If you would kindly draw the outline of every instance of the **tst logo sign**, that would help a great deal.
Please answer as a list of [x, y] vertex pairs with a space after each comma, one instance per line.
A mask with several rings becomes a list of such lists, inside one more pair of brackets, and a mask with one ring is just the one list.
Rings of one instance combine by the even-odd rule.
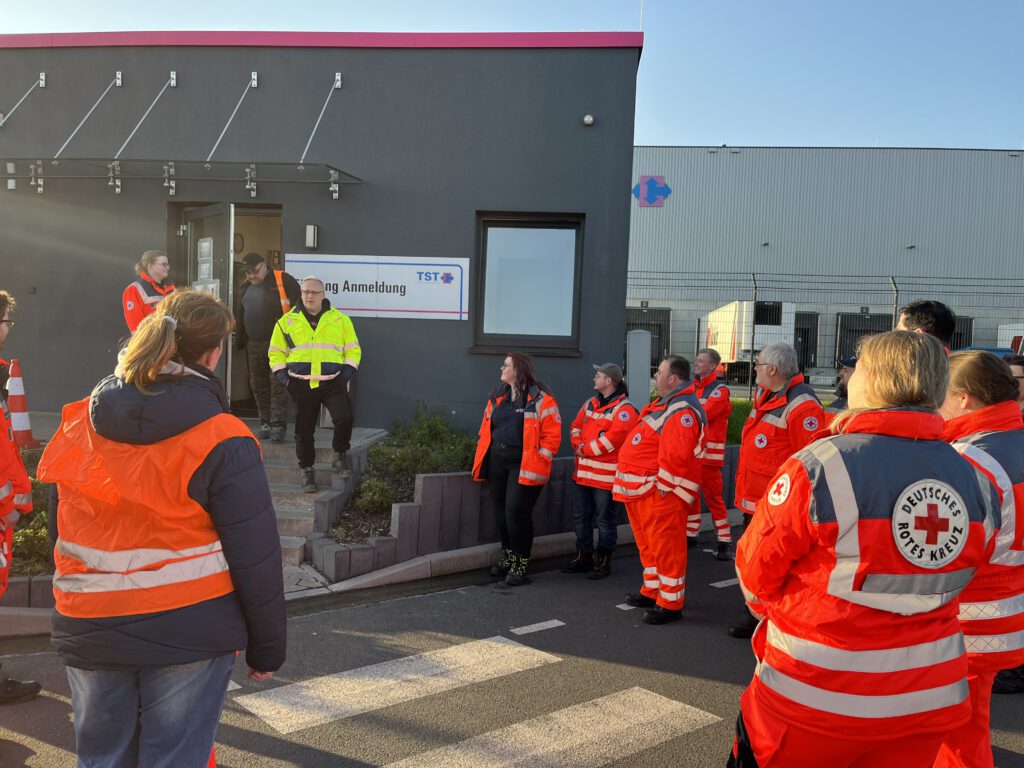
[[454, 275], [450, 272], [431, 272], [417, 271], [417, 277], [419, 282], [424, 283], [436, 283], [451, 284], [454, 280]]

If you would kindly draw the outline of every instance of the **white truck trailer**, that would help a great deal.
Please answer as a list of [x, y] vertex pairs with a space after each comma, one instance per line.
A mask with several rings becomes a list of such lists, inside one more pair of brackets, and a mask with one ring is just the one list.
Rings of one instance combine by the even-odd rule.
[[1013, 350], [1017, 354], [1023, 354], [1024, 343], [1024, 323], [1014, 323], [1012, 324], [1005, 324], [997, 326], [997, 346], [1003, 348], [1008, 348]]
[[726, 368], [726, 377], [732, 379], [746, 380], [749, 370], [759, 351], [769, 344], [781, 342], [793, 345], [795, 337], [795, 320], [796, 304], [792, 302], [762, 301], [735, 301], [707, 313], [704, 319], [705, 335], [704, 346], [711, 347], [718, 351]]

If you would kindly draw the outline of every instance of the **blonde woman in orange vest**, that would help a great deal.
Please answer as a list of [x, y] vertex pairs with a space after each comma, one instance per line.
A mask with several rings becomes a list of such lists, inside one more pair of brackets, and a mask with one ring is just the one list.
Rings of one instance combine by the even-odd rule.
[[126, 324], [130, 333], [135, 333], [142, 320], [153, 312], [158, 304], [175, 289], [174, 283], [169, 280], [170, 270], [168, 256], [161, 250], [146, 250], [135, 267], [138, 279], [126, 287], [122, 294], [122, 307]]
[[503, 577], [507, 586], [519, 586], [529, 583], [526, 572], [531, 554], [533, 535], [532, 513], [537, 500], [550, 477], [552, 461], [561, 443], [561, 419], [556, 401], [548, 388], [535, 377], [530, 355], [513, 351], [506, 356], [501, 366], [500, 385], [489, 396], [480, 429], [473, 470], [474, 481], [487, 481], [503, 549], [502, 559], [491, 570], [493, 576]]
[[230, 413], [222, 385], [213, 373], [233, 324], [230, 310], [211, 296], [187, 290], [173, 292], [141, 324], [123, 352], [116, 372], [99, 383], [87, 399], [64, 406], [61, 425], [38, 465], [40, 479], [58, 485], [59, 506], [56, 512], [53, 642], [66, 666], [71, 690], [79, 765], [107, 768], [138, 764], [147, 768], [190, 768], [207, 764], [237, 649], [245, 649], [250, 677], [264, 682], [284, 663], [286, 630], [279, 537], [258, 443], [244, 424]]

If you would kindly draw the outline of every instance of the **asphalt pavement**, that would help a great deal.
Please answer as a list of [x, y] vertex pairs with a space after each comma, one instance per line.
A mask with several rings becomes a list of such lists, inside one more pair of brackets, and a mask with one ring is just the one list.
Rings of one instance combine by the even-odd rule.
[[[640, 584], [640, 566], [632, 546], [614, 560], [612, 576], [600, 582], [558, 572], [559, 562], [538, 563], [530, 586], [508, 590], [481, 572], [290, 604], [288, 661], [268, 685], [246, 680], [244, 663], [239, 660], [217, 737], [218, 764], [235, 768], [342, 766], [597, 766], [644, 768], [663, 766], [723, 767], [732, 740], [739, 695], [750, 680], [754, 663], [748, 642], [727, 637], [725, 628], [742, 616], [732, 563], [717, 562], [709, 551], [690, 551], [684, 619], [661, 627], [641, 623], [642, 610], [622, 610], [622, 598]], [[12, 677], [37, 679], [46, 687], [43, 695], [29, 703], [0, 709], [0, 766], [73, 766], [74, 752], [67, 681], [54, 653], [22, 643], [16, 650], [0, 646], [0, 660]], [[993, 738], [999, 768], [1024, 768], [1024, 695], [993, 698]]]

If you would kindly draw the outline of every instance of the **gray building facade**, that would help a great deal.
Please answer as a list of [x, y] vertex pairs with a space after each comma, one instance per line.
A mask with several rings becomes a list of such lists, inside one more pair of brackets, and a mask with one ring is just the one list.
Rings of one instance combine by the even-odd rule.
[[[505, 350], [522, 349], [534, 353], [537, 372], [569, 409], [586, 396], [593, 362], [621, 359], [629, 217], [626, 195], [632, 164], [635, 87], [642, 35], [631, 33], [397, 35], [239, 32], [0, 36], [0, 286], [16, 295], [18, 324], [4, 355], [21, 358], [30, 408], [49, 411], [82, 396], [114, 367], [117, 350], [127, 335], [120, 303], [121, 290], [134, 279], [133, 265], [146, 248], [167, 250], [178, 286], [213, 278], [225, 300], [238, 293], [240, 257], [253, 249], [288, 270], [288, 254], [468, 259], [469, 319], [353, 318], [365, 353], [355, 389], [356, 425], [386, 427], [422, 403], [448, 413], [460, 427], [475, 428]], [[231, 365], [233, 401], [248, 396], [236, 355]], [[523, 232], [540, 236], [540, 252], [524, 252]], [[564, 303], [556, 318], [547, 318], [552, 290]], [[550, 292], [530, 292], [523, 273]], [[309, 226], [316, 226], [316, 243], [307, 248]]]
[[895, 307], [916, 299], [933, 298], [947, 302], [961, 318], [956, 345], [997, 346], [1000, 326], [1024, 321], [1024, 216], [1024, 152], [1009, 150], [640, 146], [635, 149], [630, 241], [628, 302], [628, 327], [651, 327], [661, 338], [661, 347], [689, 355], [706, 341], [706, 314], [733, 301], [792, 302], [797, 313], [794, 337], [806, 371], [830, 378], [836, 355], [849, 354], [861, 333], [891, 326]]

